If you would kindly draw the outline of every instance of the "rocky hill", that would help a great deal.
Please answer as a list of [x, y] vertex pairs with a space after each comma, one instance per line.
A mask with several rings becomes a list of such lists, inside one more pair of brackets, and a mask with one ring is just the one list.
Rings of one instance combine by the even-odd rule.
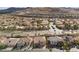
[[7, 9], [1, 10], [0, 9], [0, 14], [12, 13], [17, 11], [24, 10], [26, 8], [22, 8], [12, 7]]
[[14, 14], [23, 15], [28, 13], [32, 13], [33, 15], [33, 13], [38, 14], [36, 13], [41, 14], [46, 14], [59, 13], [79, 13], [79, 8], [71, 8], [59, 7], [61, 8], [57, 7], [59, 8], [55, 7], [30, 7], [22, 8], [14, 7], [10, 7], [10, 8], [2, 10], [0, 10], [0, 14], [10, 13]]
[[34, 8], [30, 7], [25, 8], [24, 10], [20, 10], [19, 12], [19, 10], [15, 12], [12, 13], [15, 14], [20, 15], [33, 14], [49, 14], [62, 13], [76, 13], [74, 14], [79, 13], [79, 8], [66, 8], [62, 7], [58, 8], [53, 7], [55, 8], [47, 7], [32, 7]]

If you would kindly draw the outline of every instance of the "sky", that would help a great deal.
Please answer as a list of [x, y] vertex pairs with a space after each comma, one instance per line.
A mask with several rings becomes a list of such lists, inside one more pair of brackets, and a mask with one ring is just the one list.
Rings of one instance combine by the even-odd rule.
[[0, 7], [79, 7], [79, 1], [77, 0], [0, 0]]

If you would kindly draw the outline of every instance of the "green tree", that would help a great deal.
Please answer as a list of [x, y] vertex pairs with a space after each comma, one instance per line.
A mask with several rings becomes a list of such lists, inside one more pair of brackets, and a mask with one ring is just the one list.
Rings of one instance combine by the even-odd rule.
[[0, 43], [0, 50], [5, 48], [8, 47], [4, 44]]
[[68, 53], [70, 51], [69, 42], [65, 41], [64, 42], [63, 49], [67, 51]]
[[75, 29], [73, 30], [77, 30], [78, 29], [78, 25], [76, 23], [73, 28]]
[[71, 29], [71, 25], [69, 24], [65, 24], [65, 28], [66, 30], [70, 30]]

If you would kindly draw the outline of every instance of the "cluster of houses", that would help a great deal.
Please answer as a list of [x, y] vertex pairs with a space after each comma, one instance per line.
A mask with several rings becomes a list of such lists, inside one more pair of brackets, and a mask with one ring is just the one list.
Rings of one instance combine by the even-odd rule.
[[[40, 36], [33, 37], [35, 36], [31, 37], [28, 37], [30, 36], [26, 37], [14, 38], [2, 36], [0, 38], [0, 43], [4, 44], [8, 47], [2, 50], [6, 51], [10, 51], [14, 49], [20, 49], [26, 47], [24, 48], [28, 48], [33, 47], [34, 44], [36, 48], [37, 47], [40, 48], [45, 46], [46, 42], [46, 38], [44, 36], [40, 37], [42, 36], [38, 37]], [[11, 49], [8, 49], [9, 48]]]
[[[25, 51], [30, 49], [41, 48], [41, 49], [50, 47], [51, 48], [56, 47], [65, 41], [73, 42], [75, 40], [79, 41], [79, 36], [75, 36], [71, 35], [72, 36], [68, 35], [67, 36], [64, 34], [72, 34], [71, 31], [61, 30], [58, 28], [56, 27], [64, 28], [66, 23], [67, 24], [68, 24], [72, 26], [75, 25], [79, 25], [79, 19], [65, 18], [54, 18], [38, 17], [33, 17], [19, 16], [9, 15], [5, 14], [7, 15], [0, 15], [0, 30], [18, 30], [14, 32], [17, 32], [9, 36], [9, 34], [4, 36], [0, 36], [0, 43], [1, 43], [7, 46], [5, 49], [1, 49], [1, 51], [9, 51], [16, 50]], [[16, 36], [19, 30], [21, 30], [21, 32], [21, 33], [18, 34], [21, 35], [23, 36], [21, 36], [13, 37]], [[79, 31], [75, 33], [75, 34], [79, 33]], [[26, 31], [22, 31], [22, 30], [24, 30]], [[34, 31], [35, 30], [37, 31]]]
[[55, 21], [56, 26], [63, 29], [63, 27], [64, 29], [66, 25], [72, 26], [77, 25], [79, 28], [79, 19], [76, 19], [72, 18], [74, 19], [70, 18], [69, 19], [67, 18], [60, 18], [56, 20]]
[[20, 29], [33, 30], [33, 29], [36, 30], [34, 29], [38, 30], [42, 30], [49, 29], [49, 21], [48, 20], [50, 19], [46, 18], [37, 18], [29, 17], [31, 18], [27, 17], [18, 16], [8, 15], [0, 15], [0, 21], [1, 19], [0, 24], [0, 28], [2, 29], [6, 29], [10, 28], [15, 29]]
[[66, 40], [70, 42], [73, 42], [75, 40], [79, 41], [79, 36], [53, 36], [49, 37], [43, 36], [33, 36], [19, 37], [15, 37], [11, 38], [13, 37], [0, 36], [0, 43], [1, 43], [7, 46], [5, 49], [1, 49], [1, 51], [12, 51], [16, 50], [16, 51], [20, 50], [21, 51], [25, 51], [31, 49], [31, 50], [34, 49], [38, 48], [41, 49], [45, 49], [49, 47], [52, 48], [55, 46], [55, 49], [58, 45], [58, 44], [62, 43]]

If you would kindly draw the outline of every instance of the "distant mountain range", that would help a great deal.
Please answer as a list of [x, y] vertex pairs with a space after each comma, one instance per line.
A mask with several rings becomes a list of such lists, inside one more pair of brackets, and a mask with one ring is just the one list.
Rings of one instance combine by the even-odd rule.
[[12, 7], [7, 9], [1, 10], [0, 9], [0, 14], [10, 13], [22, 10], [26, 9], [24, 8], [18, 8]]
[[35, 7], [31, 8], [33, 7], [21, 8], [12, 7], [7, 9], [1, 10], [0, 9], [0, 14], [4, 14], [8, 13], [20, 15], [25, 15], [30, 13], [31, 14], [35, 14], [33, 13], [38, 14], [47, 14], [60, 13], [78, 13], [79, 15], [79, 8], [67, 8], [63, 7], [57, 8], [53, 7], [55, 8], [49, 7]]

